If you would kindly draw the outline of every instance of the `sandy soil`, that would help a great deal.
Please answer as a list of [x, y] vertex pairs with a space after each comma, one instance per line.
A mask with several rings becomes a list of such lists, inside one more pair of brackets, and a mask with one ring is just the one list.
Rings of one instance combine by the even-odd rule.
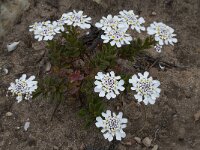
[[[152, 149], [136, 143], [127, 144], [136, 136], [142, 138], [149, 137], [154, 140], [151, 142], [158, 145], [160, 150], [200, 150], [200, 122], [194, 120], [194, 114], [200, 110], [200, 82], [199, 78], [200, 74], [200, 30], [199, 26], [200, 22], [200, 0], [142, 0], [111, 0], [105, 1], [105, 5], [101, 6], [91, 0], [58, 0], [54, 1], [42, 0], [31, 1], [30, 9], [25, 12], [17, 23], [13, 26], [11, 31], [3, 38], [0, 54], [0, 64], [9, 67], [9, 74], [0, 77], [0, 150], [78, 150], [84, 145], [89, 150], [99, 150], [108, 149], [111, 144], [105, 140], [102, 135], [94, 125], [87, 129], [83, 129], [83, 121], [77, 114], [80, 105], [78, 100], [74, 100], [66, 101], [58, 110], [53, 121], [49, 121], [54, 108], [47, 100], [39, 98], [31, 102], [24, 102], [17, 104], [14, 98], [6, 97], [6, 89], [11, 81], [18, 77], [23, 73], [32, 74], [37, 74], [39, 66], [38, 61], [42, 56], [44, 49], [42, 44], [39, 46], [28, 31], [28, 26], [37, 21], [45, 20], [51, 18], [59, 18], [62, 13], [69, 11], [73, 9], [82, 10], [87, 14], [93, 18], [93, 23], [109, 13], [115, 14], [124, 9], [133, 9], [137, 14], [140, 13], [147, 21], [146, 25], [154, 21], [161, 21], [174, 28], [179, 42], [175, 46], [164, 49], [162, 55], [163, 60], [177, 65], [178, 67], [167, 68], [163, 71], [154, 66], [149, 70], [152, 76], [160, 80], [162, 91], [161, 96], [155, 105], [146, 107], [147, 117], [145, 121], [144, 111], [128, 96], [124, 96], [124, 98], [114, 101], [109, 104], [114, 111], [123, 111], [129, 122], [126, 129], [127, 137], [123, 143], [117, 143], [114, 149], [119, 150], [139, 150]], [[18, 40], [22, 41], [17, 49], [12, 54], [5, 51], [7, 43]], [[26, 133], [23, 129], [23, 127], [28, 118], [30, 122], [30, 127]], [[6, 116], [7, 111], [14, 114], [10, 117]], [[157, 15], [152, 15], [153, 10]], [[159, 55], [152, 52], [154, 56]]]

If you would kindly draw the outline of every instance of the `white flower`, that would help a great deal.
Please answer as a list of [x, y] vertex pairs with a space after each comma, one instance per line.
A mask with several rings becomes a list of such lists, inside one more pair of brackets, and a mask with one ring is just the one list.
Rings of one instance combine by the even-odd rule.
[[151, 26], [147, 28], [147, 31], [149, 35], [155, 35], [155, 40], [159, 42], [159, 45], [165, 45], [163, 44], [167, 45], [169, 44], [174, 45], [174, 43], [177, 43], [177, 39], [175, 38], [176, 34], [174, 34], [174, 29], [173, 29], [170, 27], [161, 22], [157, 23], [158, 22], [155, 22], [149, 25]]
[[137, 77], [137, 75], [133, 75], [131, 79], [129, 79], [129, 83], [132, 83], [133, 86], [130, 88], [138, 93], [133, 96], [137, 99], [138, 102], [142, 102], [143, 101], [146, 106], [148, 103], [153, 104], [155, 103], [156, 97], [157, 99], [160, 95], [161, 90], [158, 88], [160, 84], [161, 83], [157, 80], [153, 80], [152, 77], [147, 77], [149, 76], [149, 72], [144, 72], [144, 75], [143, 75], [140, 73], [139, 72]]
[[107, 43], [110, 42], [111, 46], [117, 45], [115, 46], [120, 47], [121, 47], [121, 46], [126, 44], [130, 44], [130, 41], [132, 41], [132, 37], [130, 36], [131, 35], [126, 33], [126, 29], [125, 28], [121, 28], [121, 29], [106, 31], [105, 30], [105, 35], [101, 35], [102, 40], [103, 38], [103, 43]]
[[28, 30], [31, 32], [36, 32], [34, 31], [38, 30], [38, 28], [40, 28], [44, 26], [49, 26], [47, 25], [51, 24], [51, 21], [46, 21], [44, 22], [36, 22], [32, 25], [29, 26], [30, 29]]
[[57, 33], [60, 33], [65, 31], [64, 24], [65, 26], [65, 20], [63, 20], [62, 18], [56, 21], [53, 21], [53, 26], [55, 27], [54, 31]]
[[29, 26], [30, 27], [29, 31], [31, 32], [35, 32], [37, 29], [42, 27], [44, 23], [45, 22], [35, 22], [34, 24]]
[[16, 99], [18, 102], [18, 104], [21, 100], [22, 102], [23, 96], [24, 95], [25, 95], [25, 99], [28, 100], [31, 98], [32, 98], [32, 94], [37, 88], [37, 83], [38, 83], [37, 81], [33, 81], [35, 78], [35, 76], [31, 76], [30, 78], [26, 79], [26, 74], [23, 74], [21, 78], [20, 79], [16, 79], [15, 82], [16, 83], [10, 83], [10, 87], [7, 89], [12, 92], [13, 96], [15, 94], [17, 95]]
[[143, 17], [138, 18], [138, 17], [139, 16], [134, 14], [133, 10], [129, 10], [129, 11], [124, 10], [119, 12], [121, 18], [125, 19], [127, 24], [131, 26], [131, 29], [135, 30], [140, 33], [141, 31], [139, 30], [145, 31], [145, 27], [141, 25], [144, 23], [145, 23], [145, 21]]
[[101, 35], [101, 39], [102, 38], [104, 43], [106, 43], [110, 42], [110, 43], [112, 46], [117, 45], [115, 46], [120, 47], [125, 44], [130, 44], [130, 41], [132, 41], [132, 37], [128, 34], [125, 32], [127, 31], [129, 26], [128, 25], [124, 19], [117, 16], [108, 15], [107, 17], [102, 17], [102, 18], [99, 23], [98, 21], [95, 25], [97, 28], [102, 28], [100, 29], [104, 30], [104, 35]]
[[116, 140], [122, 140], [122, 138], [125, 138], [126, 134], [123, 130], [125, 127], [126, 129], [126, 123], [129, 121], [125, 118], [122, 118], [123, 114], [122, 112], [118, 112], [120, 113], [117, 115], [114, 113], [112, 113], [112, 115], [110, 110], [107, 110], [105, 114], [103, 111], [102, 115], [105, 119], [103, 121], [102, 117], [97, 117], [96, 120], [97, 122], [95, 124], [98, 128], [102, 128], [101, 132], [103, 133], [104, 138], [110, 140], [108, 141], [112, 141], [114, 136], [116, 136]]
[[30, 26], [31, 28], [30, 27], [29, 31], [33, 31], [34, 33], [35, 40], [36, 38], [39, 41], [46, 40], [44, 41], [52, 40], [56, 33], [55, 29], [57, 28], [57, 24], [53, 23], [55, 24], [51, 24], [51, 22], [49, 21], [45, 21], [47, 22], [35, 23], [35, 24]]
[[83, 29], [88, 29], [92, 26], [90, 24], [91, 20], [91, 17], [87, 17], [87, 15], [83, 15], [83, 11], [80, 11], [76, 12], [75, 10], [72, 12], [68, 12], [70, 13], [63, 14], [63, 18], [66, 18], [65, 21], [66, 24], [69, 25], [73, 25], [74, 27], [78, 26]]
[[158, 44], [157, 43], [154, 47], [156, 51], [160, 53], [162, 49], [163, 46]]
[[124, 80], [119, 80], [122, 78], [119, 76], [115, 76], [115, 74], [112, 70], [110, 73], [103, 74], [102, 72], [98, 72], [96, 77], [95, 75], [96, 82], [95, 80], [94, 84], [97, 86], [94, 89], [94, 91], [99, 93], [99, 97], [105, 97], [105, 95], [108, 100], [111, 98], [115, 98], [117, 97], [115, 96], [120, 94], [119, 91], [123, 91], [126, 89], [122, 86], [124, 85]]
[[99, 23], [98, 21], [95, 25], [97, 28], [100, 28], [105, 31], [117, 30], [119, 28], [125, 28], [126, 30], [128, 29], [128, 25], [127, 24], [123, 19], [118, 17], [119, 16], [113, 16], [112, 18], [112, 15], [108, 15], [107, 17], [102, 17], [102, 18]]

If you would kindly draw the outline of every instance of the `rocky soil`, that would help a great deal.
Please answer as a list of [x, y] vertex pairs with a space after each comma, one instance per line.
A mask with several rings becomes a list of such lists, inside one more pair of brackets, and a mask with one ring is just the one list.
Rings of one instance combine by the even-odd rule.
[[[158, 145], [160, 150], [200, 150], [200, 124], [199, 120], [200, 114], [200, 78], [200, 26], [200, 0], [194, 0], [110, 0], [17, 0], [10, 1], [0, 0], [0, 67], [8, 69], [8, 74], [4, 75], [1, 68], [0, 84], [0, 150], [94, 150], [100, 149], [121, 150], [156, 150]], [[54, 108], [46, 99], [38, 98], [31, 102], [16, 103], [15, 99], [10, 97], [6, 97], [6, 90], [10, 82], [19, 77], [22, 73], [33, 74], [37, 75], [40, 65], [40, 61], [44, 53], [44, 43], [38, 43], [28, 31], [28, 26], [37, 21], [43, 21], [49, 19], [57, 19], [65, 12], [71, 11], [72, 9], [81, 10], [93, 18], [93, 23], [110, 13], [115, 14], [124, 9], [133, 9], [136, 13], [144, 17], [146, 21], [146, 26], [153, 21], [161, 21], [174, 28], [177, 34], [178, 42], [174, 47], [165, 48], [161, 54], [162, 60], [175, 65], [172, 67], [166, 67], [163, 71], [157, 66], [152, 67], [149, 71], [153, 77], [161, 81], [161, 87], [162, 91], [161, 96], [155, 105], [149, 106], [145, 110], [136, 104], [129, 96], [110, 102], [109, 107], [114, 111], [123, 111], [129, 122], [126, 130], [127, 138], [118, 143], [110, 143], [104, 139], [102, 135], [94, 125], [87, 129], [83, 128], [83, 121], [77, 114], [80, 105], [78, 100], [72, 99], [64, 103], [57, 112], [53, 121], [49, 121]], [[7, 52], [6, 45], [15, 41], [20, 41], [20, 43], [15, 51], [11, 52]], [[119, 64], [134, 74], [136, 71], [130, 65], [128, 69], [126, 64]], [[26, 132], [24, 129], [24, 123], [30, 121], [30, 126]], [[154, 57], [160, 55], [151, 50], [148, 52]]]

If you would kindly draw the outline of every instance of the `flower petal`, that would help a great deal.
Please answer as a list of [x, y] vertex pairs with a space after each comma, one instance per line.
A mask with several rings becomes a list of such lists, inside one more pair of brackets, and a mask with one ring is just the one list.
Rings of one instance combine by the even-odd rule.
[[100, 97], [104, 97], [105, 95], [105, 91], [101, 90], [103, 91], [100, 91], [99, 96]]

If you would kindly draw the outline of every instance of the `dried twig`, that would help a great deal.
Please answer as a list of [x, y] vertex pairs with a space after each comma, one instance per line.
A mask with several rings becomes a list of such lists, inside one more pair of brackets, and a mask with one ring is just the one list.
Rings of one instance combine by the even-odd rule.
[[59, 1], [57, 0], [46, 0], [46, 3], [52, 7], [56, 8], [57, 10], [59, 6]]

